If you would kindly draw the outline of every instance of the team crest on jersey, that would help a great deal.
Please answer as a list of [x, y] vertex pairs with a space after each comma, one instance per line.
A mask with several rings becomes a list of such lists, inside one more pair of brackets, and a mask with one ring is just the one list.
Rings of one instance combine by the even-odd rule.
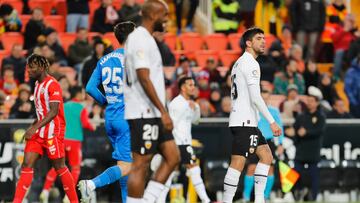
[[145, 147], [146, 149], [150, 149], [152, 145], [152, 142], [150, 141], [146, 141], [145, 143]]
[[53, 140], [52, 139], [47, 141], [48, 143], [48, 145], [53, 145]]
[[253, 154], [255, 152], [255, 148], [251, 147], [249, 150], [250, 154]]
[[253, 70], [252, 72], [252, 76], [257, 78], [259, 75], [258, 71], [257, 70]]

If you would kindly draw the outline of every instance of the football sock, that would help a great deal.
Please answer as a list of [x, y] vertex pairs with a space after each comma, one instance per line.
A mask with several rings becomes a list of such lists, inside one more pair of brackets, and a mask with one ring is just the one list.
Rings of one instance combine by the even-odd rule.
[[121, 188], [121, 192], [122, 202], [124, 203], [126, 202], [127, 192], [127, 184], [128, 176], [124, 176], [120, 178], [119, 183]]
[[158, 198], [163, 190], [165, 186], [161, 183], [157, 182], [153, 180], [150, 180], [145, 190], [143, 198], [145, 203], [154, 203]]
[[224, 191], [223, 202], [226, 203], [231, 203], [233, 202], [233, 198], [236, 192], [241, 172], [237, 170], [230, 167], [229, 167], [225, 176], [224, 181]]
[[264, 194], [265, 198], [266, 199], [270, 199], [270, 195], [272, 190], [272, 188], [274, 184], [275, 179], [274, 175], [270, 175], [272, 176], [268, 176], [266, 185]]
[[61, 181], [63, 185], [64, 190], [71, 203], [78, 203], [78, 199], [76, 190], [72, 175], [71, 174], [67, 167], [63, 167], [65, 168], [61, 168], [56, 171], [58, 175], [61, 179]]
[[204, 183], [201, 177], [201, 170], [199, 166], [197, 166], [190, 169], [189, 170], [191, 179], [196, 191], [196, 192], [199, 196], [203, 203], [204, 202], [210, 202], [210, 199], [207, 194], [206, 191]]
[[57, 177], [57, 174], [55, 169], [53, 168], [51, 168], [48, 172], [46, 176], [45, 183], [44, 182], [43, 190], [45, 190], [49, 191]]
[[250, 176], [246, 175], [244, 178], [244, 184], [243, 197], [245, 201], [250, 201], [251, 195], [254, 185], [254, 176]]
[[121, 175], [121, 170], [119, 166], [116, 165], [108, 168], [102, 173], [96, 177], [91, 180], [95, 185], [95, 188], [103, 187], [104, 186], [112, 183], [120, 179]]
[[25, 167], [21, 169], [21, 174], [17, 184], [16, 189], [15, 195], [13, 201], [15, 203], [22, 203], [23, 200], [25, 195], [31, 184], [33, 177], [33, 168], [25, 168]]
[[264, 192], [267, 180], [267, 176], [270, 168], [270, 165], [267, 165], [259, 162], [256, 167], [255, 170], [254, 174], [255, 186], [255, 203], [261, 203], [265, 202], [264, 197]]

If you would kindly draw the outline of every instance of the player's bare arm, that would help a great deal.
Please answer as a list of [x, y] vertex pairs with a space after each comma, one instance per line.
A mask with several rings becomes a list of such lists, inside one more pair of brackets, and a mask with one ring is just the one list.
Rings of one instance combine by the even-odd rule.
[[32, 135], [34, 135], [38, 129], [46, 125], [54, 119], [58, 113], [59, 109], [59, 102], [50, 102], [50, 110], [46, 115], [41, 121], [37, 122], [37, 119], [35, 124], [35, 121], [34, 124], [29, 128], [27, 130], [24, 135], [25, 139], [30, 139]]
[[173, 124], [171, 119], [168, 113], [158, 97], [152, 82], [151, 81], [149, 75], [150, 74], [149, 69], [145, 68], [141, 68], [136, 70], [138, 78], [142, 87], [152, 103], [156, 106], [161, 113], [162, 117], [161, 117], [164, 127], [167, 131], [171, 131], [173, 128]]

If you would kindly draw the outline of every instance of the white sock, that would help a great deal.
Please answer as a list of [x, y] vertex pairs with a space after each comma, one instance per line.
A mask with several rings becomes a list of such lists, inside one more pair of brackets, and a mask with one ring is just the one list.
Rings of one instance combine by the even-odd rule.
[[95, 183], [91, 180], [87, 180], [87, 183], [90, 190], [93, 191], [96, 189]]
[[161, 193], [164, 189], [165, 186], [162, 184], [158, 182], [151, 180], [148, 184], [144, 193], [144, 194], [143, 198], [146, 203], [153, 203], [157, 200]]
[[224, 191], [223, 202], [226, 203], [231, 203], [233, 202], [233, 198], [237, 190], [237, 188], [241, 172], [233, 168], [231, 168], [229, 167], [225, 176], [224, 181]]
[[175, 174], [175, 172], [172, 172], [169, 177], [165, 184], [165, 186], [163, 190], [158, 198], [156, 202], [159, 203], [166, 203], [166, 198], [171, 186], [172, 180], [174, 178]]
[[206, 203], [210, 202], [210, 199], [207, 194], [206, 191], [203, 180], [202, 181], [201, 174], [201, 170], [199, 166], [197, 166], [190, 169], [189, 170], [191, 179], [196, 191], [196, 192], [202, 201], [203, 203], [207, 202]]
[[128, 203], [144, 203], [143, 199], [141, 198], [135, 198], [127, 196], [126, 201]]
[[270, 165], [268, 165], [258, 162], [257, 166], [256, 166], [254, 174], [255, 188], [255, 202], [253, 203], [265, 203], [264, 192], [266, 186], [267, 178], [270, 167]]

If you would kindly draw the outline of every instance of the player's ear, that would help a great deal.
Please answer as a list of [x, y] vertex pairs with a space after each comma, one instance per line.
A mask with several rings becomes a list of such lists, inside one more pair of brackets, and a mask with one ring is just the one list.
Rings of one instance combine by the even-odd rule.
[[252, 46], [252, 42], [250, 40], [246, 40], [245, 44], [246, 42], [246, 47], [251, 47]]

